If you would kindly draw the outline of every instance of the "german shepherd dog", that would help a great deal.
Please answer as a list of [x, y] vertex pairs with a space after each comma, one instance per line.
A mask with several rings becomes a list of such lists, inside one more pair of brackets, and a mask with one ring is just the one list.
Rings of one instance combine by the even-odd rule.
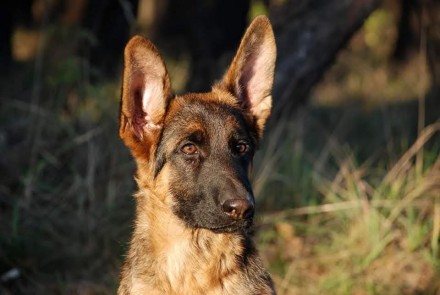
[[154, 45], [150, 41], [138, 36], [133, 37], [126, 46], [124, 56], [124, 69], [119, 134], [137, 162], [136, 180], [140, 190], [135, 195], [136, 203], [136, 216], [134, 232], [122, 272], [118, 295], [165, 294], [193, 295], [218, 294], [275, 294], [271, 279], [263, 266], [249, 232], [254, 215], [255, 203], [248, 175], [253, 157], [263, 133], [264, 126], [271, 110], [271, 94], [276, 54], [275, 42], [270, 22], [266, 17], [260, 16], [255, 19], [246, 31], [236, 54], [224, 77], [212, 87], [212, 91], [207, 93], [191, 93], [180, 96], [172, 96], [169, 76], [163, 61]]

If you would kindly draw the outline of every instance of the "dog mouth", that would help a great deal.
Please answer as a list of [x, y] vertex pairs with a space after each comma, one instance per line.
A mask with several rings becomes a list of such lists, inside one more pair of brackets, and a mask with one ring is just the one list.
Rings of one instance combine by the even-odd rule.
[[238, 232], [243, 230], [247, 230], [251, 227], [253, 223], [253, 219], [247, 219], [239, 221], [235, 221], [226, 225], [219, 226], [217, 227], [210, 227], [209, 229], [214, 232], [219, 233], [225, 233]]

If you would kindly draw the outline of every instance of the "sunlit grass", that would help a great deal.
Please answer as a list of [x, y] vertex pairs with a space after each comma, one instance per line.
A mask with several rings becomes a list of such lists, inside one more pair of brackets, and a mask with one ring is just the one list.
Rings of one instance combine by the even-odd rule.
[[[338, 135], [353, 132], [357, 127], [338, 114], [336, 123], [328, 124], [325, 118], [337, 110], [309, 108], [298, 113], [296, 119], [286, 118], [267, 132], [254, 164], [253, 182], [258, 205], [257, 239], [261, 254], [273, 277], [279, 294], [434, 294], [438, 291], [440, 216], [440, 194], [439, 189], [440, 169], [438, 133], [440, 122], [427, 126], [411, 145], [402, 144], [400, 150], [394, 145], [382, 147], [387, 153], [370, 150], [381, 143], [376, 121], [369, 118], [370, 125], [361, 127], [377, 135], [362, 153], [372, 156], [359, 156], [357, 136], [349, 145]], [[67, 104], [58, 103], [58, 94], [54, 94], [37, 107], [14, 99], [6, 104], [2, 114], [13, 114], [27, 123], [15, 127], [28, 136], [31, 147], [24, 140], [15, 146], [16, 153], [30, 156], [13, 159], [20, 180], [18, 186], [9, 188], [9, 199], [0, 225], [3, 232], [10, 234], [0, 236], [1, 248], [6, 257], [2, 262], [5, 270], [17, 268], [21, 275], [17, 282], [18, 290], [43, 294], [48, 288], [63, 293], [97, 292], [101, 294], [113, 294], [117, 284], [119, 268], [128, 240], [132, 210], [133, 162], [117, 136], [118, 87], [114, 84], [85, 87], [86, 98], [69, 91]], [[423, 163], [417, 166], [417, 155], [423, 151]]]
[[[356, 294], [438, 294], [440, 290], [440, 160], [439, 123], [429, 125], [414, 139], [415, 125], [410, 108], [400, 108], [393, 114], [382, 102], [407, 100], [424, 94], [430, 83], [422, 55], [414, 56], [405, 64], [397, 65], [388, 62], [396, 31], [391, 31], [388, 12], [380, 10], [367, 21], [367, 27], [357, 35], [313, 95], [313, 104], [284, 119], [268, 130], [254, 163], [253, 184], [258, 206], [256, 231], [259, 250], [274, 279], [279, 294]], [[19, 75], [23, 79], [2, 88], [0, 147], [5, 159], [0, 192], [5, 198], [0, 199], [0, 276], [10, 270], [19, 270], [18, 279], [7, 282], [17, 294], [114, 294], [118, 283], [118, 273], [128, 240], [133, 211], [133, 160], [117, 136], [120, 87], [120, 81], [90, 85], [91, 69], [84, 67], [82, 59], [70, 53], [75, 46], [64, 46], [60, 56], [52, 59], [49, 51], [40, 57], [48, 59], [39, 73], [33, 66]], [[176, 60], [166, 60], [177, 92], [183, 91], [191, 64], [186, 55]], [[345, 104], [353, 101], [382, 110], [366, 114]], [[249, 16], [268, 13], [261, 1], [255, 1]], [[25, 35], [16, 33], [15, 47]], [[343, 107], [329, 109], [324, 105], [338, 105]], [[64, 33], [64, 39], [74, 40], [71, 35]], [[32, 35], [29, 40], [36, 44], [38, 40]], [[37, 47], [30, 46], [34, 56]], [[20, 54], [26, 59], [27, 51]], [[38, 95], [38, 103], [32, 99]], [[40, 93], [31, 93], [38, 88]]]
[[[293, 208], [266, 215], [262, 220], [262, 230], [259, 237], [262, 245], [263, 255], [273, 271], [279, 294], [420, 294], [434, 294], [438, 288], [438, 281], [440, 258], [438, 251], [439, 236], [438, 211], [440, 192], [440, 162], [438, 142], [427, 146], [430, 139], [439, 133], [440, 123], [436, 123], [425, 128], [415, 142], [394, 163], [376, 163], [370, 160], [363, 164], [357, 164], [352, 153], [337, 159], [339, 170], [332, 178], [310, 174], [306, 176], [317, 180], [302, 193], [318, 194], [319, 204]], [[284, 145], [276, 152], [285, 154], [274, 158], [284, 163], [268, 161], [278, 178], [284, 179], [282, 191], [274, 197], [277, 201], [298, 197], [292, 193], [302, 184], [293, 173], [297, 168], [294, 158], [298, 157]], [[424, 148], [427, 156], [422, 171], [416, 168], [415, 157]], [[259, 178], [261, 188], [268, 184], [267, 191], [271, 190], [272, 177]], [[286, 129], [282, 134], [295, 134], [295, 130]], [[293, 165], [290, 171], [281, 168], [288, 164]], [[302, 157], [307, 157], [307, 153], [303, 152]], [[265, 166], [264, 161], [259, 164]]]

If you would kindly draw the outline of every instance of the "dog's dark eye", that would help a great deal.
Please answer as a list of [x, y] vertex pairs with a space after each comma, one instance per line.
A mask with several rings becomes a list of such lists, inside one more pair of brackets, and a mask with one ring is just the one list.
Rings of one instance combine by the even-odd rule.
[[194, 144], [190, 143], [188, 143], [183, 146], [182, 146], [181, 150], [184, 154], [189, 155], [193, 155], [198, 153], [198, 149], [197, 148]]
[[242, 154], [246, 153], [249, 149], [249, 145], [243, 142], [240, 142], [236, 144], [235, 149], [237, 153]]

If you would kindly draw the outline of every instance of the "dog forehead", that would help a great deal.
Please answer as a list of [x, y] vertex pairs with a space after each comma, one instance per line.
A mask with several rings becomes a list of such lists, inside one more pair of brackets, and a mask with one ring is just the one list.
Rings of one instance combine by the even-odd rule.
[[215, 94], [188, 94], [183, 96], [177, 97], [171, 101], [165, 122], [165, 128], [177, 129], [187, 133], [198, 131], [203, 131], [209, 133], [214, 133], [218, 134], [233, 130], [241, 129], [245, 128], [245, 120], [240, 110], [235, 104], [226, 102], [215, 98]]

